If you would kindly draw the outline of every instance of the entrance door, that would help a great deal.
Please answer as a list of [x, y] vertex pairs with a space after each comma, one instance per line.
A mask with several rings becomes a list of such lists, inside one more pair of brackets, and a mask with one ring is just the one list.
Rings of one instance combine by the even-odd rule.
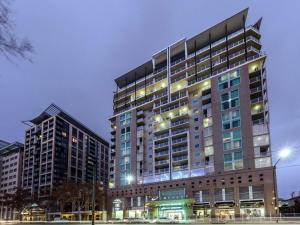
[[175, 212], [169, 212], [167, 213], [167, 217], [171, 219], [176, 221], [177, 220], [183, 220], [183, 213], [179, 211]]

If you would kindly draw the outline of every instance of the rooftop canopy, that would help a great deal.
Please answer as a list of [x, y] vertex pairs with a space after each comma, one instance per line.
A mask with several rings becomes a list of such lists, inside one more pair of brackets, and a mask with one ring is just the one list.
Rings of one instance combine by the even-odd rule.
[[[248, 8], [247, 8], [230, 17], [201, 33], [187, 40], [187, 49], [188, 53], [194, 52], [195, 48], [195, 42], [196, 44], [196, 49], [200, 49], [203, 47], [207, 46], [210, 42], [214, 42], [222, 38], [228, 34], [234, 33], [234, 32], [243, 28], [247, 17], [248, 12]], [[152, 61], [153, 60], [149, 60], [149, 61], [136, 68], [121, 76], [114, 80], [119, 88], [122, 88], [135, 81], [145, 76], [146, 68], [147, 68], [147, 73], [146, 75], [152, 73], [153, 68]]]

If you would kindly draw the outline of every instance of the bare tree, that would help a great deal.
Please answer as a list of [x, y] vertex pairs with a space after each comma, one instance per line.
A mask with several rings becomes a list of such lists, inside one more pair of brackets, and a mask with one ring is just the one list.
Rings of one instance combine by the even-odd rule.
[[28, 198], [30, 196], [28, 191], [21, 188], [17, 188], [17, 190], [12, 194], [6, 194], [5, 199], [6, 197], [6, 203], [8, 207], [10, 207], [18, 212], [18, 215], [20, 220], [22, 219], [21, 214], [22, 211], [28, 204], [29, 203]]
[[16, 36], [14, 32], [12, 18], [11, 20], [11, 15], [12, 13], [9, 7], [9, 2], [6, 0], [0, 0], [0, 55], [4, 55], [7, 59], [11, 61], [11, 57], [19, 57], [31, 61], [30, 57], [28, 57], [28, 53], [32, 53], [33, 51], [33, 47], [29, 41], [25, 38], [21, 40], [19, 40]]

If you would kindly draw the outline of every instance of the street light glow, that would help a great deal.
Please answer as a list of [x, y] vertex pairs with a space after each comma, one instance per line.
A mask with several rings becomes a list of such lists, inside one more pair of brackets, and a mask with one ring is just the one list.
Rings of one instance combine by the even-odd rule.
[[128, 183], [130, 184], [133, 180], [133, 176], [132, 175], [128, 175], [127, 178]]
[[278, 154], [279, 158], [283, 159], [288, 157], [291, 153], [291, 149], [287, 148], [283, 148], [285, 149], [280, 150]]

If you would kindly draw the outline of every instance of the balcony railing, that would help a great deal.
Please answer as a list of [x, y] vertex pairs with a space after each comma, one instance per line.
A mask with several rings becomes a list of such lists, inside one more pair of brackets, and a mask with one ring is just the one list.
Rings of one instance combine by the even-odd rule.
[[188, 157], [186, 156], [178, 156], [180, 157], [175, 157], [171, 160], [174, 162], [183, 161], [188, 159]]
[[186, 132], [189, 130], [185, 128], [183, 129], [181, 129], [173, 131], [172, 132], [171, 134], [174, 135]]
[[172, 140], [172, 145], [176, 144], [181, 143], [187, 142], [187, 138], [180, 138], [178, 139]]
[[250, 84], [260, 81], [261, 81], [261, 77], [259, 76], [257, 76], [250, 79]]
[[172, 150], [173, 153], [184, 152], [186, 152], [188, 150], [186, 146], [182, 147], [176, 148], [174, 148]]
[[169, 154], [169, 152], [167, 151], [163, 151], [161, 152], [155, 153], [155, 157], [164, 156], [170, 155]]
[[181, 58], [175, 61], [171, 62], [171, 66], [173, 66], [180, 63], [181, 62], [185, 60], [185, 58]]
[[185, 70], [187, 68], [184, 66], [182, 67], [181, 67], [177, 69], [172, 71], [171, 74], [172, 75], [173, 75], [180, 72]]
[[160, 148], [165, 147], [169, 145], [168, 142], [163, 142], [165, 143], [155, 144], [155, 148]]
[[155, 140], [157, 140], [168, 137], [169, 135], [169, 133], [164, 133], [166, 134], [162, 134], [155, 137]]
[[262, 97], [258, 97], [258, 98], [251, 99], [251, 103], [253, 104], [256, 103], [264, 101], [263, 100], [263, 98]]
[[171, 123], [172, 128], [173, 127], [183, 124], [187, 123], [190, 121], [187, 119], [183, 120], [181, 120], [174, 122]]
[[262, 89], [261, 85], [260, 87], [258, 87], [250, 89], [250, 93], [253, 94], [261, 91]]
[[155, 165], [158, 165], [169, 164], [169, 160], [162, 160], [158, 161], [155, 161]]
[[163, 67], [154, 71], [154, 74], [157, 74], [161, 72], [166, 70], [167, 68], [167, 66], [166, 66], [164, 67]]

